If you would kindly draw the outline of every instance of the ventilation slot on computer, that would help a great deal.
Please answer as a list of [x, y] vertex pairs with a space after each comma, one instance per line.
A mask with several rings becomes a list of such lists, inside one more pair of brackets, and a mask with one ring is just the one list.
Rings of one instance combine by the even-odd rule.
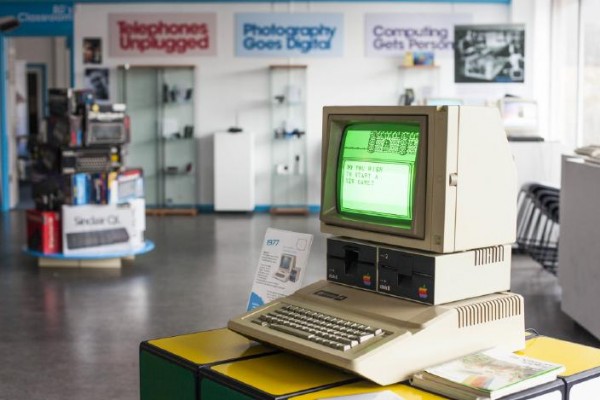
[[494, 263], [503, 262], [505, 257], [504, 252], [504, 246], [497, 246], [493, 247], [482, 248], [475, 250], [475, 266], [490, 264]]
[[520, 315], [522, 312], [522, 301], [520, 297], [516, 295], [506, 297], [492, 300], [487, 302], [459, 307], [457, 307], [459, 328], [471, 326]]

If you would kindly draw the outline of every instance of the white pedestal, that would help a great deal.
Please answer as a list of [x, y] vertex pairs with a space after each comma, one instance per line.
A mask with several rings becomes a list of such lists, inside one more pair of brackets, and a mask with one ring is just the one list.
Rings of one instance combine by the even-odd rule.
[[254, 145], [254, 139], [252, 134], [247, 132], [233, 133], [223, 132], [214, 134], [214, 205], [215, 211], [253, 211], [255, 207]]

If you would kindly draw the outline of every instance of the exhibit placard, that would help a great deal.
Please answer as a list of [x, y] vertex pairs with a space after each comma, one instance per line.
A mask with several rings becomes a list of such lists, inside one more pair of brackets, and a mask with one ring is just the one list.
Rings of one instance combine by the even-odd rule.
[[290, 295], [302, 287], [302, 282], [306, 273], [306, 269], [314, 235], [268, 228], [264, 238], [257, 269], [247, 309], [248, 311], [281, 297]]
[[242, 57], [338, 57], [343, 55], [343, 15], [334, 13], [240, 13], [235, 15], [236, 21], [236, 55]]
[[398, 57], [408, 51], [413, 52], [431, 52], [438, 56], [445, 56], [449, 57], [453, 56], [454, 25], [459, 24], [469, 23], [473, 17], [469, 14], [428, 14], [374, 13], [365, 15], [365, 55], [371, 57]]
[[109, 39], [108, 52], [110, 57], [152, 57], [165, 55], [182, 56], [216, 56], [216, 13], [120, 13], [108, 15], [109, 33]]

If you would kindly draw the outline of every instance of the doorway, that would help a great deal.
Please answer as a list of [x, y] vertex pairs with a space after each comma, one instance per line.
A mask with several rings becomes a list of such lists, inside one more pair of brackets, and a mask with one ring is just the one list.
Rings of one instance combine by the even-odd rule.
[[32, 183], [36, 178], [32, 171], [32, 162], [30, 148], [45, 134], [46, 102], [48, 88], [56, 87], [63, 88], [70, 87], [71, 80], [70, 43], [67, 37], [12, 37], [7, 39], [9, 76], [7, 110], [8, 117], [9, 147], [10, 160], [9, 168], [10, 208], [24, 209], [33, 208]]

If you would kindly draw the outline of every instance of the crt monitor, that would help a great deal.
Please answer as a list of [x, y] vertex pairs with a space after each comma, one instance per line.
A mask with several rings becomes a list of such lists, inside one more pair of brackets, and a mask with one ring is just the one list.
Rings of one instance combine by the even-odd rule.
[[505, 244], [514, 242], [516, 218], [516, 171], [497, 108], [450, 106], [368, 106], [364, 107], [324, 107], [323, 123], [321, 231], [335, 235], [439, 253], [449, 253]]

